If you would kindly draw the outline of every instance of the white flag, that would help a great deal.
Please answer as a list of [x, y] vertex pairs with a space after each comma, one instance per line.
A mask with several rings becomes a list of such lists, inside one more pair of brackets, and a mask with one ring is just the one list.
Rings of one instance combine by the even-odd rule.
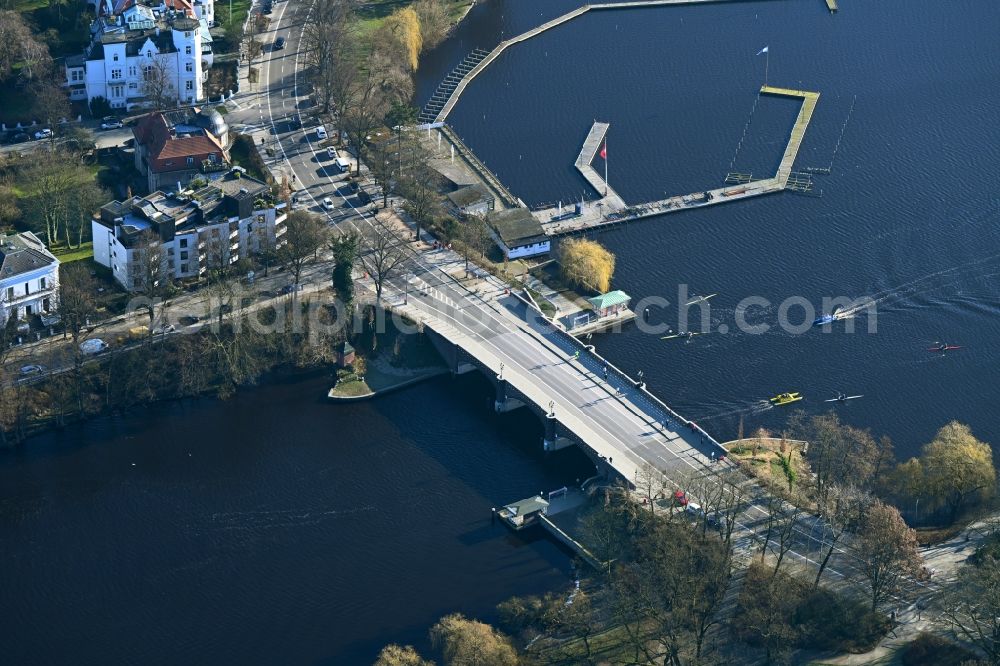
[[764, 48], [759, 51], [756, 55], [760, 56], [758, 55], [764, 54], [769, 52], [769, 46], [765, 46]]

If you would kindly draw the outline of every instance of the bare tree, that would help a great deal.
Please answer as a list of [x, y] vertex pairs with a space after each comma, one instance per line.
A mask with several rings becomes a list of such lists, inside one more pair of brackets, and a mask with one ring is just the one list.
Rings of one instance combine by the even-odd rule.
[[856, 555], [861, 573], [869, 584], [873, 613], [877, 608], [878, 604], [895, 589], [900, 579], [917, 573], [921, 562], [914, 530], [908, 527], [896, 508], [874, 499], [865, 512], [856, 546]]
[[176, 105], [177, 97], [172, 70], [164, 57], [158, 55], [144, 61], [142, 67], [142, 80], [141, 87], [142, 93], [153, 109], [163, 109], [167, 107]]
[[865, 509], [871, 501], [871, 496], [853, 487], [830, 486], [826, 500], [820, 503], [820, 516], [816, 519], [821, 520], [823, 529], [823, 542], [826, 547], [826, 551], [818, 569], [814, 584], [814, 588], [818, 587], [822, 575], [845, 532], [856, 530], [864, 513]]
[[349, 102], [358, 73], [356, 60], [350, 50], [353, 41], [350, 35], [350, 23], [351, 15], [349, 5], [339, 0], [319, 0], [312, 7], [304, 23], [302, 52], [308, 71], [308, 77], [315, 90], [316, 99], [322, 105], [322, 112], [326, 112], [336, 105], [341, 105], [336, 111], [341, 111]]
[[304, 210], [290, 212], [285, 223], [286, 227], [285, 242], [279, 253], [282, 259], [290, 266], [293, 279], [293, 293], [297, 293], [301, 278], [302, 271], [307, 262], [314, 258], [320, 248], [325, 246], [329, 232], [328, 228], [320, 218]]
[[361, 250], [358, 259], [365, 270], [371, 277], [374, 283], [376, 292], [376, 304], [380, 303], [384, 287], [387, 281], [407, 269], [413, 261], [413, 256], [405, 241], [400, 238], [388, 220], [375, 216], [371, 223], [371, 227], [364, 232], [361, 238]]
[[421, 228], [428, 225], [438, 216], [442, 214], [443, 210], [440, 191], [442, 179], [439, 174], [424, 163], [420, 163], [400, 177], [400, 192], [407, 199], [404, 208], [411, 216], [416, 224], [415, 240], [419, 240]]
[[940, 606], [942, 614], [958, 635], [980, 649], [986, 656], [992, 666], [1000, 665], [1000, 563], [989, 553], [964, 566], [959, 571], [957, 583], [947, 590]]

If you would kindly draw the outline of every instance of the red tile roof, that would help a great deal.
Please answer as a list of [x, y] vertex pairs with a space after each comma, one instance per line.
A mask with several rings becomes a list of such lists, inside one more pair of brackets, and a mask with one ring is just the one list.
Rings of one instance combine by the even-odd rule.
[[210, 133], [203, 130], [198, 133], [187, 136], [176, 136], [162, 113], [151, 113], [141, 119], [133, 130], [137, 145], [146, 146], [149, 169], [157, 173], [191, 169], [186, 163], [186, 158], [192, 157], [197, 165], [212, 155], [221, 160], [226, 157], [225, 150], [217, 138]]

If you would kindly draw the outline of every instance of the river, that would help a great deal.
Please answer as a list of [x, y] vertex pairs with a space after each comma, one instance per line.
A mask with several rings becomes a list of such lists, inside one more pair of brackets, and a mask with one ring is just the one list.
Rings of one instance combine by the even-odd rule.
[[[619, 256], [615, 285], [638, 298], [660, 294], [675, 302], [678, 283], [712, 294], [712, 329], [732, 321], [736, 303], [753, 294], [777, 303], [790, 296], [871, 296], [879, 299], [877, 333], [824, 332], [704, 335], [686, 343], [660, 340], [635, 329], [594, 338], [598, 349], [626, 371], [643, 370], [652, 391], [723, 439], [736, 433], [740, 413], [747, 427], [781, 428], [786, 412], [753, 410], [762, 398], [782, 390], [803, 390], [810, 412], [837, 389], [866, 396], [840, 410], [847, 421], [893, 437], [901, 454], [913, 454], [946, 420], [960, 418], [985, 440], [1000, 443], [1000, 413], [995, 409], [1000, 321], [1000, 197], [996, 190], [1000, 109], [1000, 6], [986, 0], [842, 2], [839, 14], [829, 16], [820, 0], [774, 1], [591, 14], [510, 51], [469, 89], [449, 121], [512, 190], [530, 203], [576, 199], [585, 189], [571, 164], [593, 119], [609, 121], [609, 180], [630, 203], [717, 186], [726, 173], [764, 75], [763, 46], [768, 46], [768, 82], [822, 92], [797, 166], [827, 166], [854, 95], [858, 98], [831, 176], [816, 177], [822, 198], [785, 194], [650, 220], [598, 236]], [[16, 451], [0, 451], [0, 581], [5, 664], [212, 663], [366, 664], [388, 640], [426, 646], [426, 629], [441, 615], [455, 610], [492, 620], [494, 604], [510, 595], [560, 588], [571, 576], [568, 556], [547, 540], [515, 537], [489, 521], [489, 507], [588, 475], [589, 463], [573, 449], [544, 458], [539, 424], [531, 414], [492, 415], [488, 382], [473, 376], [438, 380], [371, 402], [346, 407], [325, 403], [326, 378], [271, 383], [222, 402], [210, 399], [168, 403], [37, 437]], [[422, 60], [417, 99], [426, 99], [446, 71], [474, 47], [486, 47], [577, 6], [577, 0], [489, 0], [476, 6], [451, 38]], [[796, 110], [789, 102], [766, 100], [758, 107], [736, 168], [772, 172]], [[941, 338], [965, 348], [942, 357], [925, 349]], [[774, 324], [774, 309], [759, 311], [759, 320]]]
[[0, 584], [5, 602], [0, 609], [5, 664], [370, 664], [384, 642], [401, 641], [427, 649], [427, 628], [441, 615], [455, 610], [491, 620], [495, 604], [509, 596], [567, 587], [571, 578], [570, 557], [542, 536], [516, 537], [490, 519], [492, 506], [563, 485], [594, 469], [575, 449], [544, 457], [539, 422], [530, 414], [493, 415], [491, 386], [481, 377], [443, 378], [375, 401], [343, 406], [322, 399], [329, 382], [324, 378], [275, 383], [243, 392], [225, 403], [212, 399], [162, 404], [124, 416], [103, 418], [33, 439], [17, 451], [0, 451]]

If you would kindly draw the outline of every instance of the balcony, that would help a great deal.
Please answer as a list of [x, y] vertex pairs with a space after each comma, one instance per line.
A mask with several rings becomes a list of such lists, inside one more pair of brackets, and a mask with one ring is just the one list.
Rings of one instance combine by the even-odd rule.
[[39, 298], [43, 298], [50, 297], [54, 294], [55, 290], [47, 287], [47, 288], [24, 294], [16, 295], [9, 299], [6, 293], [0, 295], [0, 307], [13, 306], [19, 305], [28, 301], [35, 300]]

